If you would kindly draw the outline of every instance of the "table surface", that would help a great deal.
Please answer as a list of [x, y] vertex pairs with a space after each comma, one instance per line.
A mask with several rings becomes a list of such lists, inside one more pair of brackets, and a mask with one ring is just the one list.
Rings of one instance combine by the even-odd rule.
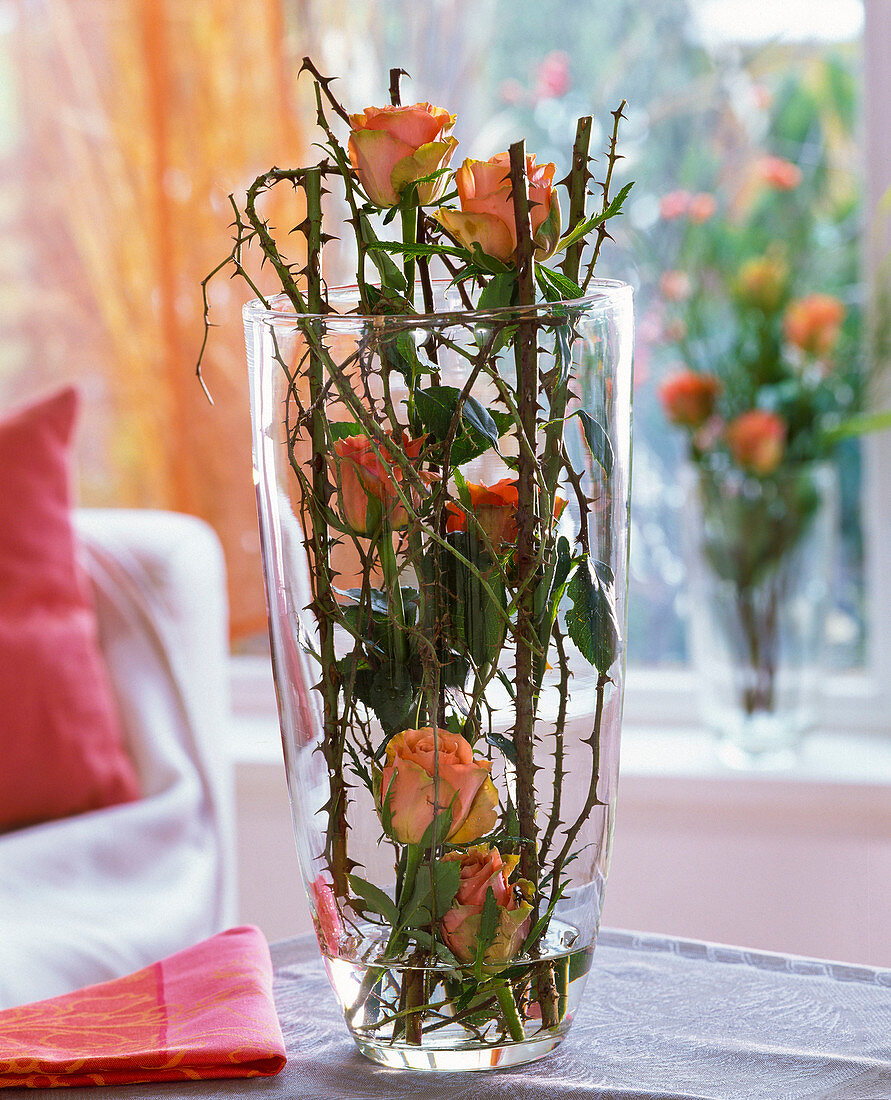
[[[213, 1082], [54, 1090], [51, 1100], [110, 1100], [224, 1096], [265, 1100], [485, 1100], [546, 1100], [587, 1096], [599, 1100], [891, 1100], [891, 971], [771, 954], [665, 937], [604, 930], [600, 936], [586, 990], [570, 1034], [560, 1047], [541, 1060], [516, 1069], [464, 1074], [424, 1074], [378, 1067], [360, 1056], [347, 1032], [327, 982], [313, 937], [303, 937], [273, 945], [277, 1002], [290, 1061], [276, 1078]], [[33, 1095], [26, 1090], [8, 1090], [3, 1100]]]

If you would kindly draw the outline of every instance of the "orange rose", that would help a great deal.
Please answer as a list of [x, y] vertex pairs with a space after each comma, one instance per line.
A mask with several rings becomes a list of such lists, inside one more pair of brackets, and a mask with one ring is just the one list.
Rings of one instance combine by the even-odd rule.
[[783, 458], [786, 430], [785, 422], [777, 414], [764, 410], [754, 409], [740, 415], [729, 424], [725, 431], [725, 440], [732, 456], [741, 468], [760, 476], [768, 475], [778, 467]]
[[756, 176], [760, 181], [777, 190], [784, 191], [794, 190], [801, 183], [802, 175], [800, 168], [787, 159], [771, 155], [767, 155], [759, 159], [756, 165]]
[[[391, 453], [383, 446], [378, 447], [380, 458], [367, 436], [360, 434], [342, 438], [334, 444], [334, 456], [328, 459], [329, 469], [337, 487], [340, 513], [344, 522], [357, 536], [370, 537], [375, 535], [386, 521], [392, 529], [398, 529], [407, 523], [407, 515], [396, 488], [402, 481], [402, 471], [395, 465]], [[410, 459], [417, 459], [423, 444], [423, 439], [404, 441], [403, 446]]]
[[687, 214], [692, 196], [687, 190], [677, 190], [666, 194], [660, 200], [660, 215], [663, 220], [675, 220]]
[[[487, 161], [466, 159], [455, 175], [462, 211], [442, 207], [434, 214], [442, 226], [463, 245], [470, 249], [476, 244], [489, 256], [502, 261], [514, 259], [517, 245], [516, 225], [511, 190], [509, 153], [499, 153]], [[528, 155], [526, 159], [526, 175], [532, 233], [536, 259], [544, 260], [554, 252], [560, 236], [560, 208], [554, 186], [555, 164], [536, 165], [534, 156]]]
[[670, 270], [663, 273], [659, 282], [660, 291], [665, 299], [672, 302], [679, 302], [689, 297], [691, 290], [691, 283], [689, 277], [685, 272], [678, 270]]
[[714, 196], [710, 193], [706, 192], [695, 194], [690, 200], [687, 210], [687, 214], [690, 220], [695, 223], [701, 223], [706, 221], [713, 217], [717, 209], [717, 202]]
[[721, 391], [721, 385], [718, 379], [713, 376], [683, 369], [672, 374], [664, 380], [658, 393], [666, 416], [672, 423], [693, 429], [701, 427], [709, 418], [713, 412], [716, 399]]
[[488, 890], [492, 890], [499, 912], [499, 921], [493, 941], [486, 949], [483, 959], [489, 965], [504, 965], [516, 957], [529, 931], [531, 906], [527, 897], [532, 893], [530, 884], [522, 880], [513, 886], [508, 882], [519, 860], [515, 854], [502, 857], [497, 848], [480, 845], [469, 848], [466, 852], [450, 852], [442, 859], [460, 863], [460, 878], [458, 890], [451, 907], [442, 919], [441, 929], [444, 942], [460, 961], [469, 962], [475, 957], [480, 934], [481, 916]]
[[448, 839], [452, 844], [466, 844], [492, 831], [497, 819], [498, 794], [490, 777], [491, 762], [481, 758], [474, 758], [471, 744], [460, 735], [441, 729], [426, 728], [405, 730], [391, 738], [386, 747], [386, 764], [382, 770], [378, 795], [378, 808], [384, 818], [384, 805], [389, 815], [389, 831], [393, 839], [402, 844], [419, 844], [434, 819], [434, 771], [438, 763], [438, 814], [450, 807], [452, 815]]
[[830, 295], [815, 293], [790, 304], [784, 317], [784, 333], [789, 342], [809, 354], [821, 357], [829, 354], [837, 342], [846, 311], [842, 301]]
[[[470, 500], [469, 509], [497, 552], [506, 544], [515, 543], [517, 536], [517, 521], [518, 491], [516, 478], [505, 478], [491, 486], [467, 483]], [[450, 502], [445, 506], [448, 513], [446, 532], [466, 531], [468, 527], [468, 517], [458, 505]], [[554, 519], [559, 518], [567, 502], [558, 496], [555, 502]]]
[[[447, 166], [458, 143], [449, 134], [457, 118], [444, 109], [425, 102], [408, 106], [367, 107], [363, 113], [350, 116], [351, 131], [348, 146], [351, 162], [370, 200], [379, 207], [391, 207], [397, 204], [402, 193], [409, 184]], [[417, 186], [418, 200], [422, 206], [435, 201], [444, 193], [448, 177], [444, 173], [435, 180]]]
[[767, 313], [775, 312], [782, 303], [788, 289], [789, 271], [787, 264], [779, 256], [765, 255], [747, 260], [740, 268], [736, 283], [737, 294], [742, 301]]

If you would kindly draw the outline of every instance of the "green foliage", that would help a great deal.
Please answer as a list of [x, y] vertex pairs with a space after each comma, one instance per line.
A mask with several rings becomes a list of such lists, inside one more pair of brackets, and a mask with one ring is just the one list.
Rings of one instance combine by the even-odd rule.
[[612, 472], [614, 460], [614, 454], [611, 442], [607, 433], [601, 424], [585, 410], [579, 410], [578, 415], [582, 425], [585, 438], [592, 455], [601, 467], [605, 476], [609, 478]]
[[607, 674], [617, 655], [619, 644], [619, 628], [615, 602], [614, 579], [611, 569], [605, 563], [594, 561], [586, 555], [582, 559], [567, 586], [567, 592], [573, 606], [565, 612], [566, 624], [570, 636], [585, 658], [602, 674]]
[[395, 927], [399, 921], [399, 912], [394, 902], [380, 888], [360, 877], [350, 874], [348, 880], [351, 890], [364, 905], [366, 909], [378, 914]]
[[[510, 414], [484, 408], [475, 397], [468, 395], [462, 404], [458, 427], [450, 452], [450, 461], [455, 467], [474, 459], [493, 447], [497, 448], [500, 437], [511, 428], [513, 421]], [[448, 439], [455, 417], [461, 391], [454, 387], [436, 386], [416, 393], [415, 398], [417, 412], [424, 429], [431, 437], [431, 443], [443, 443]]]

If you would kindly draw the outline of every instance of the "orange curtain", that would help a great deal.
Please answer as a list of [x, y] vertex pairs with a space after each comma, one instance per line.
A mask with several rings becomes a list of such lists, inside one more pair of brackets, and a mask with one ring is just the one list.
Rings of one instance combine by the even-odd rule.
[[[250, 453], [247, 389], [240, 312], [248, 288], [222, 276], [211, 290], [214, 328], [203, 370], [216, 404], [210, 407], [193, 375], [202, 335], [201, 280], [229, 251], [229, 192], [242, 193], [250, 181], [271, 164], [301, 164], [307, 159], [295, 85], [297, 67], [286, 48], [280, 0], [17, 0], [14, 25], [0, 39], [0, 84], [6, 69], [8, 129], [0, 141], [0, 232], [9, 246], [0, 265], [0, 398], [6, 403], [72, 380], [80, 386], [85, 401], [78, 456], [83, 504], [170, 508], [199, 515], [213, 524], [224, 542], [229, 570], [233, 635], [244, 638], [265, 629]], [[267, 211], [274, 224], [291, 226], [299, 219], [292, 197], [283, 195]]]

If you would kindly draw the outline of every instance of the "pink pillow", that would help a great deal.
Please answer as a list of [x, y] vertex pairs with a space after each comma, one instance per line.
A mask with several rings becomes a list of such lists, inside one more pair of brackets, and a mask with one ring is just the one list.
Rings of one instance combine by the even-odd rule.
[[134, 768], [124, 748], [114, 701], [98, 646], [96, 620], [86, 577], [78, 564], [76, 538], [70, 518], [70, 443], [78, 406], [77, 392], [68, 388], [0, 419], [0, 831], [76, 814], [137, 798], [139, 787]]

